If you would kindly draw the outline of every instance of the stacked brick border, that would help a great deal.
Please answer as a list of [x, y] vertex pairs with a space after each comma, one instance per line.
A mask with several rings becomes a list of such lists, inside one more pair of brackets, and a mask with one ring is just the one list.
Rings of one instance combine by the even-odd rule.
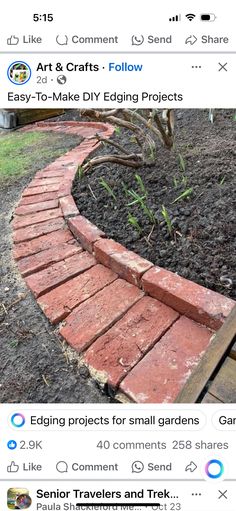
[[[13, 224], [14, 257], [22, 274], [40, 306], [53, 324], [64, 320], [63, 304], [59, 309], [54, 304], [56, 286], [65, 282], [64, 292], [70, 292], [70, 279], [74, 279], [74, 285], [79, 285], [82, 293], [83, 281], [82, 272], [93, 280], [91, 286], [97, 286], [94, 301], [98, 307], [100, 299], [102, 308], [104, 289], [109, 285], [112, 290], [111, 300], [117, 311], [116, 317], [109, 323], [108, 319], [104, 320], [104, 328], [95, 339], [101, 340], [101, 350], [110, 342], [109, 331], [114, 338], [120, 334], [116, 329], [117, 321], [125, 323], [124, 315], [132, 305], [141, 316], [152, 309], [153, 318], [160, 312], [171, 318], [168, 327], [163, 325], [163, 348], [165, 352], [165, 337], [168, 344], [169, 326], [173, 324], [171, 328], [185, 346], [184, 331], [191, 337], [194, 333], [193, 343], [198, 338], [205, 337], [202, 355], [206, 350], [215, 331], [219, 329], [235, 304], [234, 301], [167, 270], [156, 266], [113, 240], [83, 216], [79, 212], [71, 194], [72, 185], [78, 166], [100, 145], [95, 137], [96, 133], [108, 138], [114, 131], [112, 126], [102, 123], [66, 122], [60, 123], [39, 122], [22, 130], [62, 131], [66, 133], [80, 133], [86, 138], [79, 146], [64, 155], [47, 167], [37, 172], [33, 180], [24, 191], [15, 213]], [[109, 381], [105, 369], [106, 361], [102, 362], [100, 370], [93, 368], [93, 349], [86, 345], [81, 335], [76, 335], [76, 317], [71, 311], [71, 325], [61, 323], [60, 334], [75, 348], [82, 352], [81, 361], [88, 366], [93, 377], [102, 384], [107, 384], [113, 395], [115, 391], [121, 400], [130, 399], [137, 402], [145, 402], [141, 394], [142, 379], [155, 361], [155, 347], [150, 339], [150, 346], [145, 348], [142, 367], [139, 372], [140, 362], [131, 366], [132, 372], [130, 380], [139, 381], [135, 393], [129, 389], [130, 383], [129, 378], [117, 379], [117, 374], [110, 375]], [[45, 272], [47, 268], [55, 273], [52, 284], [45, 282]], [[84, 318], [84, 324], [88, 330], [93, 318], [86, 318], [85, 306], [81, 313]], [[57, 245], [56, 251], [50, 239], [51, 234]], [[104, 279], [103, 290], [98, 283], [99, 279]], [[132, 323], [132, 310], [127, 316]], [[155, 399], [151, 389], [149, 399]], [[103, 315], [109, 317], [109, 308]], [[43, 299], [47, 292], [47, 304]], [[157, 350], [156, 357], [163, 355]], [[37, 246], [32, 251], [31, 244]], [[196, 351], [196, 361], [200, 361]]]

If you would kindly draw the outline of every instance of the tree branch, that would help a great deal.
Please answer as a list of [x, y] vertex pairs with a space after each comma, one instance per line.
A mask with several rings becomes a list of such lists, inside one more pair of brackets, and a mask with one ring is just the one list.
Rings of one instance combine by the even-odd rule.
[[[161, 136], [166, 146], [166, 147], [171, 148], [173, 144], [173, 140], [171, 135], [171, 138], [169, 133], [169, 131], [167, 135], [158, 116], [157, 112], [154, 112], [153, 117], [153, 118], [156, 123], [161, 134]], [[172, 133], [170, 134], [172, 135]], [[168, 114], [167, 115], [168, 117]]]
[[101, 112], [97, 110], [93, 109], [83, 109], [85, 110], [81, 110], [81, 114], [84, 116], [95, 118], [94, 117], [100, 117], [102, 116], [104, 119], [105, 117], [118, 114], [119, 110], [120, 109], [116, 109], [104, 111]]
[[[126, 129], [130, 130], [136, 133], [136, 134], [143, 133], [143, 130], [138, 126], [131, 122], [129, 122], [114, 115], [110, 115], [110, 113], [115, 111], [113, 111], [107, 112], [95, 110], [91, 109], [93, 110], [85, 110], [84, 109], [83, 114], [91, 118], [98, 120], [105, 120], [113, 125], [125, 128]], [[122, 113], [123, 111], [121, 108], [118, 112]]]
[[82, 167], [84, 172], [85, 173], [93, 167], [104, 163], [115, 163], [120, 164], [125, 166], [129, 166], [135, 168], [139, 168], [143, 163], [143, 162], [141, 158], [137, 159], [137, 155], [124, 156], [114, 155], [108, 155], [104, 156], [98, 157], [92, 159]]
[[[146, 128], [150, 130], [163, 142], [162, 132], [161, 134], [159, 130], [160, 129], [156, 129], [155, 126], [153, 126], [151, 122], [146, 120], [145, 118], [138, 113], [137, 112], [126, 109], [124, 112], [125, 112], [131, 116], [136, 118], [136, 119], [144, 124]], [[163, 127], [162, 128], [163, 130]]]
[[174, 123], [175, 119], [174, 115], [174, 111], [169, 109], [167, 112], [167, 121], [168, 135], [173, 138], [174, 128]]
[[128, 155], [130, 154], [127, 150], [117, 143], [109, 139], [103, 138], [98, 134], [96, 134], [96, 137], [98, 141], [105, 143], [114, 147], [120, 151], [122, 153]]

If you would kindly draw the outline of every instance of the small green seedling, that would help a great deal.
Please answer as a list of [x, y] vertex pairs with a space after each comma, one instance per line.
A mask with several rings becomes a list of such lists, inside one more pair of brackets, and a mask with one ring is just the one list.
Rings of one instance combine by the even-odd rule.
[[140, 196], [142, 195], [140, 195], [132, 189], [127, 191], [128, 195], [132, 197], [134, 200], [126, 205], [128, 206], [132, 206], [139, 203], [141, 206], [143, 202], [146, 198], [146, 195]]
[[19, 342], [18, 340], [12, 340], [10, 344], [12, 348], [16, 348], [18, 346]]
[[167, 227], [168, 230], [170, 235], [172, 235], [172, 232], [173, 228], [171, 220], [168, 212], [164, 205], [162, 205], [161, 213], [166, 223]]
[[186, 190], [173, 201], [172, 202], [171, 204], [173, 204], [179, 201], [180, 200], [184, 199], [188, 197], [192, 194], [193, 189], [191, 188], [190, 188]]
[[147, 206], [145, 202], [146, 200], [146, 195], [140, 196], [142, 195], [140, 195], [132, 189], [133, 190], [128, 190], [128, 193], [134, 200], [126, 205], [129, 207], [138, 204], [139, 204], [142, 209], [147, 217], [148, 217], [151, 223], [154, 224], [156, 223], [156, 219], [154, 214], [151, 209]]
[[225, 180], [225, 176], [220, 180], [219, 185], [222, 186]]
[[185, 175], [182, 176], [181, 184], [185, 187], [186, 187], [188, 179], [189, 178]]
[[114, 200], [116, 200], [116, 196], [115, 194], [107, 182], [102, 178], [101, 177], [100, 181], [99, 181], [101, 185]]
[[82, 166], [78, 166], [78, 170], [77, 171], [79, 180], [83, 180], [82, 179], [84, 176], [84, 171]]
[[118, 135], [122, 134], [121, 133], [121, 128], [117, 126], [114, 128], [114, 132]]
[[135, 178], [138, 184], [141, 191], [147, 196], [147, 191], [140, 175], [136, 174], [135, 173]]
[[128, 214], [128, 223], [134, 227], [139, 234], [141, 234], [142, 230], [142, 229], [136, 217], [129, 213]]
[[178, 155], [178, 159], [179, 163], [180, 171], [185, 172], [186, 168], [186, 166], [183, 156], [179, 153]]
[[177, 176], [174, 176], [173, 181], [174, 187], [177, 188], [178, 186], [178, 181], [176, 177]]

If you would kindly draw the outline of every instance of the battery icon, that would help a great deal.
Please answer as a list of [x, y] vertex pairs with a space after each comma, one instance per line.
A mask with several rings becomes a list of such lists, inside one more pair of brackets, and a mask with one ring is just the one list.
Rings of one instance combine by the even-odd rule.
[[201, 14], [200, 17], [201, 21], [206, 21], [210, 22], [215, 21], [216, 17], [216, 15], [212, 13], [207, 14], [209, 13], [205, 14]]

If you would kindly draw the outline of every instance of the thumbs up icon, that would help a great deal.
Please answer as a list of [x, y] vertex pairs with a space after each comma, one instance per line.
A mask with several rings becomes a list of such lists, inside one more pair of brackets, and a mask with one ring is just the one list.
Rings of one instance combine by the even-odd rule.
[[19, 38], [17, 36], [13, 35], [8, 38], [7, 39], [7, 45], [18, 45], [19, 42]]
[[7, 465], [7, 472], [14, 473], [18, 472], [19, 468], [19, 464], [18, 466], [13, 460], [8, 467]]

